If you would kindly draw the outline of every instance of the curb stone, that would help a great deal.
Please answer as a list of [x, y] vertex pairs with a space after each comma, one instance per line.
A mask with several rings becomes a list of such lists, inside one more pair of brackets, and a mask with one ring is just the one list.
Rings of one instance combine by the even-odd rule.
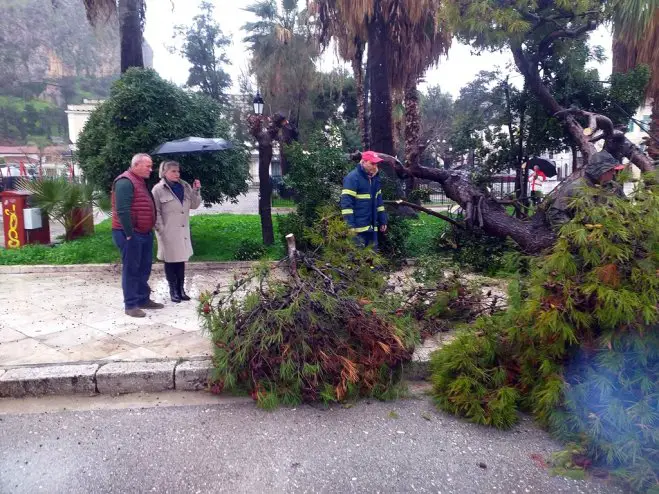
[[[0, 368], [0, 397], [16, 397], [61, 394], [123, 394], [141, 392], [155, 392], [172, 390], [181, 391], [200, 391], [206, 389], [212, 370], [212, 360], [205, 358], [179, 361], [173, 360], [152, 359], [130, 362], [108, 362], [104, 361], [66, 364], [21, 366]], [[403, 369], [403, 379], [416, 383], [426, 380], [429, 376], [429, 356], [432, 351], [448, 343], [453, 335], [445, 335], [440, 337], [436, 335], [417, 347], [410, 362]]]
[[[6, 265], [0, 266], [0, 274], [26, 274], [49, 273], [119, 273], [121, 270], [121, 263], [108, 263], [106, 264], [80, 264], [58, 265]], [[186, 269], [193, 271], [207, 271], [251, 269], [259, 261], [229, 261], [225, 262], [190, 262], [186, 263]], [[164, 271], [164, 264], [160, 262], [154, 262], [152, 266], [152, 272], [158, 272]], [[278, 261], [271, 261], [273, 268]]]
[[119, 362], [109, 363], [100, 368], [96, 374], [97, 392], [104, 394], [121, 394], [137, 392], [157, 392], [175, 389], [174, 372], [177, 362], [172, 360], [161, 362]]
[[175, 369], [175, 386], [176, 390], [187, 391], [197, 391], [205, 389], [208, 385], [209, 378], [211, 377], [212, 367], [212, 360], [201, 360], [199, 361], [186, 361], [177, 365]]
[[94, 394], [96, 390], [95, 375], [99, 367], [97, 364], [79, 365], [58, 365], [46, 367], [30, 367], [10, 369], [6, 371], [1, 371], [0, 378], [0, 397], [21, 397], [29, 395], [64, 395], [80, 393]]

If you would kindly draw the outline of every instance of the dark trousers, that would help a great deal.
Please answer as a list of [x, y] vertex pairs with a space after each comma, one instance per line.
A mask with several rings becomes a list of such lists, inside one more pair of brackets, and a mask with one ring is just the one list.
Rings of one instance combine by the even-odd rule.
[[378, 232], [376, 228], [374, 231], [370, 231], [358, 233], [355, 238], [357, 245], [361, 246], [366, 247], [370, 245], [374, 248], [376, 248], [378, 244]]
[[185, 262], [180, 262], [174, 263], [164, 262], [164, 268], [167, 281], [172, 285], [176, 286], [180, 283], [181, 288], [183, 287], [185, 275]]
[[112, 230], [113, 243], [120, 249], [122, 261], [122, 286], [124, 297], [124, 304], [126, 309], [138, 308], [146, 304], [149, 300], [150, 290], [148, 282], [151, 272], [154, 240], [152, 231], [147, 234], [134, 232], [129, 241], [122, 230]]

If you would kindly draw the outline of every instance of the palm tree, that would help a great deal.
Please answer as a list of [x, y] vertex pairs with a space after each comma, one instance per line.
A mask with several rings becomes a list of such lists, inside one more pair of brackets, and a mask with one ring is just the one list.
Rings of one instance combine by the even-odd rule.
[[652, 113], [650, 131], [652, 138], [648, 140], [648, 154], [655, 160], [659, 159], [659, 10], [659, 0], [620, 0], [616, 5], [614, 11], [613, 72], [624, 72], [644, 63], [651, 68], [651, 77], [646, 92], [646, 97], [652, 100]]
[[[413, 119], [416, 97], [415, 88], [419, 78], [451, 44], [447, 29], [439, 29], [437, 14], [439, 9], [439, 0], [314, 0], [313, 12], [317, 13], [321, 31], [321, 42], [326, 46], [330, 37], [336, 39], [339, 46], [339, 54], [353, 63], [357, 85], [363, 78], [356, 73], [361, 67], [364, 40], [367, 42], [369, 84], [371, 93], [370, 143], [373, 150], [393, 155], [392, 91], [397, 90], [409, 95], [408, 104]], [[360, 123], [365, 121], [366, 108], [360, 110]], [[359, 94], [364, 91], [358, 88]], [[416, 113], [418, 122], [418, 107]]]
[[119, 19], [121, 46], [121, 74], [131, 67], [144, 67], [142, 47], [143, 43], [143, 31], [146, 9], [144, 0], [108, 0], [83, 0], [88, 19], [93, 26], [101, 22], [106, 22], [117, 14]]
[[260, 0], [244, 9], [257, 17], [257, 21], [246, 23], [242, 28], [248, 35], [243, 39], [248, 45], [251, 53], [250, 70], [256, 76], [258, 87], [270, 108], [270, 113], [282, 110], [289, 112], [287, 116], [298, 123], [302, 111], [307, 108], [309, 91], [313, 88], [315, 72], [315, 61], [319, 52], [317, 44], [308, 24], [306, 11], [298, 12], [297, 0], [287, 0], [283, 2], [281, 10], [275, 0]]

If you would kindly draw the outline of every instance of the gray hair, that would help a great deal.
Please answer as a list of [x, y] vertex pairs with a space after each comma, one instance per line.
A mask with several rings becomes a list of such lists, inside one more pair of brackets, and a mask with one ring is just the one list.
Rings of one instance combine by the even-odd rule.
[[131, 160], [131, 168], [136, 166], [138, 164], [145, 159], [151, 159], [150, 155], [146, 153], [138, 153], [133, 156]]
[[165, 161], [160, 164], [159, 171], [159, 176], [160, 178], [164, 178], [166, 173], [171, 169], [175, 168], [179, 168], [180, 171], [180, 165], [178, 162], [174, 161]]

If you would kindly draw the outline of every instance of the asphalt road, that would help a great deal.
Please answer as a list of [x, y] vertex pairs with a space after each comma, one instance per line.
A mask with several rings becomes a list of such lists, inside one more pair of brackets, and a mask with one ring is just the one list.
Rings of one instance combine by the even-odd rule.
[[611, 493], [619, 491], [605, 484], [554, 477], [539, 464], [538, 455], [546, 458], [560, 447], [528, 419], [507, 433], [476, 426], [437, 412], [426, 397], [385, 403], [363, 401], [352, 407], [315, 408], [308, 406], [265, 413], [245, 399], [218, 399], [208, 395], [179, 393], [115, 398], [0, 400], [0, 493], [121, 493], [154, 492], [162, 493], [387, 492], [484, 493], [524, 494], [529, 493]]

